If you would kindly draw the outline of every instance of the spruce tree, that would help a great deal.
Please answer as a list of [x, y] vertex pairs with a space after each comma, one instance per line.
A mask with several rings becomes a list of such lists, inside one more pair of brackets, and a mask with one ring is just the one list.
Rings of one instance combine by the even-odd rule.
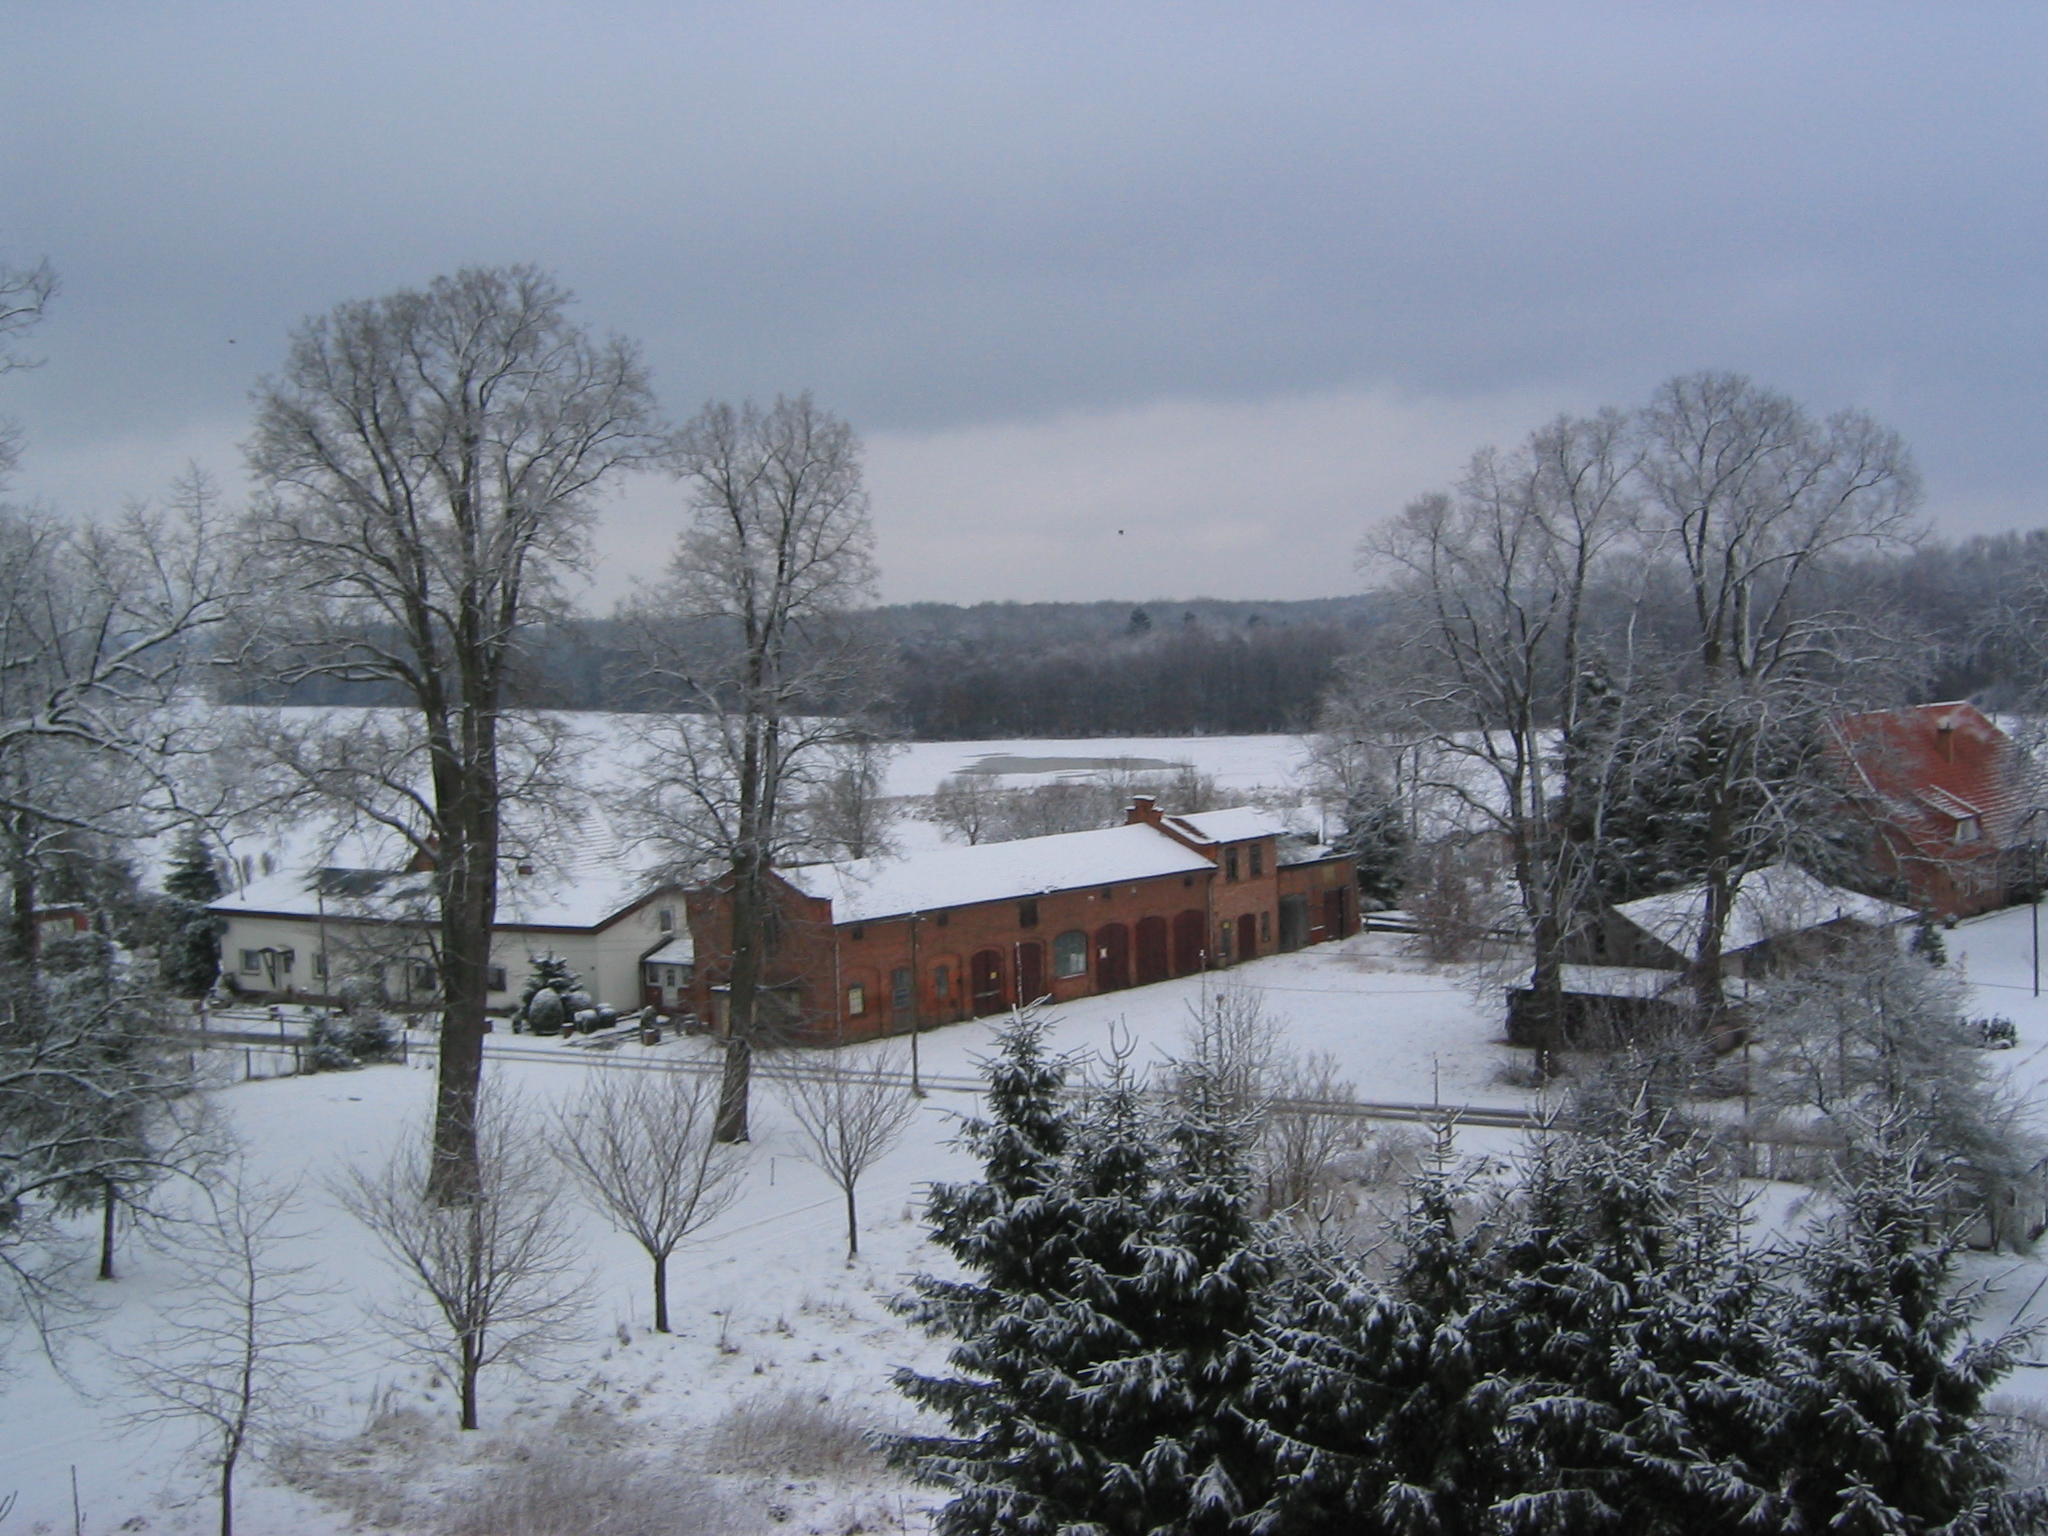
[[2011, 1488], [1999, 1439], [1982, 1418], [1989, 1392], [2015, 1363], [2025, 1338], [2016, 1332], [1973, 1341], [1974, 1298], [1954, 1289], [1959, 1238], [1942, 1220], [1947, 1190], [1928, 1166], [1926, 1143], [1906, 1139], [1897, 1122], [1882, 1128], [1856, 1179], [1840, 1191], [1841, 1208], [1792, 1250], [1774, 1321], [1796, 1365], [1775, 1385], [1782, 1408], [1770, 1446], [1785, 1493], [1782, 1528], [1846, 1533], [1972, 1532], [1995, 1536], [2042, 1529], [2048, 1518], [2041, 1490]]
[[196, 829], [188, 829], [180, 838], [164, 880], [170, 931], [164, 939], [159, 964], [164, 984], [176, 997], [202, 998], [216, 983], [220, 970], [220, 939], [226, 924], [207, 909], [224, 889], [203, 835]]
[[957, 1338], [946, 1378], [898, 1372], [899, 1390], [948, 1419], [954, 1435], [905, 1440], [899, 1448], [921, 1479], [953, 1490], [937, 1524], [944, 1536], [1003, 1532], [1039, 1536], [1079, 1527], [1114, 1533], [1221, 1531], [1261, 1497], [1233, 1403], [1250, 1376], [1249, 1328], [1266, 1261], [1252, 1244], [1243, 1134], [1221, 1110], [1221, 1093], [1185, 1092], [1161, 1118], [1121, 1062], [1081, 1110], [1059, 1099], [1067, 1064], [1046, 1058], [1041, 1019], [1023, 1013], [1006, 1028], [989, 1074], [991, 1120], [968, 1123], [962, 1138], [985, 1165], [980, 1182], [936, 1188], [930, 1203], [934, 1239], [959, 1259], [970, 1280], [919, 1279], [906, 1311], [933, 1332]]

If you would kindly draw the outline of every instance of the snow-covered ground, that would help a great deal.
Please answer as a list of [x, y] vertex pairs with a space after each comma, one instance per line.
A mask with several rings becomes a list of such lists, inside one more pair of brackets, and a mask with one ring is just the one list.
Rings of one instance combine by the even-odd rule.
[[[460, 1436], [448, 1387], [399, 1362], [392, 1344], [357, 1316], [394, 1286], [368, 1237], [338, 1208], [327, 1182], [350, 1163], [376, 1159], [423, 1122], [433, 1079], [428, 1061], [411, 1066], [245, 1084], [219, 1091], [219, 1106], [262, 1170], [300, 1183], [304, 1207], [293, 1252], [339, 1292], [326, 1306], [348, 1337], [307, 1381], [320, 1416], [297, 1460], [300, 1483], [320, 1482], [324, 1499], [256, 1467], [245, 1479], [239, 1525], [252, 1536], [349, 1530], [353, 1510], [373, 1510], [397, 1529], [432, 1530], [431, 1506], [535, 1447], [621, 1448], [679, 1468], [715, 1464], [710, 1438], [760, 1404], [791, 1395], [874, 1426], [906, 1422], [887, 1375], [898, 1364], [937, 1365], [943, 1348], [909, 1330], [886, 1307], [915, 1271], [940, 1265], [916, 1218], [922, 1188], [973, 1169], [949, 1142], [971, 1096], [947, 1087], [931, 1094], [902, 1144], [862, 1183], [861, 1260], [847, 1264], [840, 1197], [802, 1158], [788, 1117], [769, 1089], [758, 1092], [745, 1193], [672, 1267], [673, 1337], [651, 1333], [646, 1259], [594, 1216], [579, 1214], [591, 1271], [583, 1337], [556, 1378], [535, 1381], [502, 1369], [485, 1373], [482, 1434]], [[72, 1531], [75, 1468], [82, 1532], [210, 1530], [212, 1506], [178, 1458], [175, 1434], [121, 1428], [124, 1396], [110, 1353], [140, 1348], [168, 1278], [164, 1259], [130, 1238], [115, 1283], [86, 1285], [100, 1312], [65, 1345], [62, 1375], [17, 1334], [0, 1388], [0, 1498], [18, 1489], [19, 1503], [0, 1531]], [[1230, 980], [1256, 989], [1298, 1052], [1329, 1052], [1365, 1100], [1522, 1106], [1531, 1094], [1508, 1084], [1497, 997], [1477, 970], [1421, 963], [1394, 936], [1370, 934], [1237, 968]], [[891, 766], [890, 794], [923, 796], [944, 776], [1002, 759], [1034, 759], [1035, 774], [1094, 771], [1059, 759], [1190, 760], [1232, 790], [1280, 789], [1294, 777], [1300, 747], [1291, 737], [1168, 740], [946, 743], [913, 745]], [[738, 1528], [834, 1532], [922, 1529], [930, 1496], [874, 1466], [818, 1476], [755, 1466], [713, 1480]], [[1976, 990], [1976, 1011], [2015, 1019], [2020, 1046], [1994, 1058], [2030, 1096], [2048, 1094], [2048, 1000], [2033, 996], [2031, 912], [2021, 909], [1966, 923], [1947, 936], [1951, 958]], [[1060, 1048], [1090, 1053], [1127, 1038], [1141, 1064], [1175, 1051], [1205, 981], [1192, 978], [1065, 1006], [1055, 1029]], [[604, 1066], [582, 1051], [500, 1036], [508, 1051], [494, 1069], [538, 1106], [563, 1097]], [[1990, 1321], [2043, 1311], [2048, 1263], [1988, 1255], [1970, 1262], [1973, 1277], [1991, 1283]], [[987, 1021], [935, 1030], [922, 1038], [921, 1069], [940, 1083], [970, 1077], [992, 1034]], [[2048, 1399], [2048, 1369], [2023, 1368], [2008, 1385], [2013, 1394]], [[1509, 1151], [1511, 1133], [1467, 1131], [1465, 1151]], [[652, 1050], [669, 1058], [704, 1046], [674, 1040]], [[905, 841], [936, 840], [936, 829], [918, 822]]]

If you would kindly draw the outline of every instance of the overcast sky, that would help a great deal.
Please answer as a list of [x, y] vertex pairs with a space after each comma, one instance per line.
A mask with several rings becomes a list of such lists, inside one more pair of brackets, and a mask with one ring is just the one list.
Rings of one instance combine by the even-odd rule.
[[[1921, 461], [1932, 522], [1950, 534], [2047, 524], [2048, 6], [1951, 4], [1317, 5], [913, 4], [90, 4], [0, 3], [0, 258], [53, 261], [65, 290], [33, 345], [47, 366], [0, 380], [0, 407], [28, 437], [13, 495], [83, 514], [151, 493], [192, 458], [240, 490], [248, 391], [302, 317], [474, 263], [540, 261], [577, 290], [585, 323], [642, 341], [667, 409], [806, 388], [863, 434], [887, 598], [1311, 597], [1356, 589], [1350, 554], [1366, 524], [1450, 479], [1480, 443], [1512, 441], [1560, 410], [1635, 403], [1673, 372], [1736, 368], [1825, 410], [1856, 404], [1905, 432]], [[638, 483], [606, 517], [595, 604], [661, 565], [676, 528], [672, 487]]]

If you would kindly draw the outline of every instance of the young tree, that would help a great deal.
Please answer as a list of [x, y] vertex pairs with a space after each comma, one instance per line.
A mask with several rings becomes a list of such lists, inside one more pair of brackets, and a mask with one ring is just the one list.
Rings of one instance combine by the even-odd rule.
[[997, 777], [978, 773], [962, 773], [944, 777], [931, 795], [927, 816], [944, 830], [957, 836], [971, 846], [991, 840], [1002, 812], [1003, 790]]
[[235, 1477], [246, 1453], [289, 1421], [302, 1402], [307, 1353], [335, 1342], [333, 1331], [322, 1326], [330, 1290], [314, 1282], [315, 1265], [284, 1262], [280, 1249], [303, 1235], [282, 1225], [299, 1214], [295, 1189], [263, 1185], [239, 1164], [212, 1185], [202, 1219], [180, 1226], [172, 1256], [179, 1280], [159, 1309], [164, 1325], [143, 1352], [120, 1357], [129, 1381], [146, 1401], [123, 1418], [132, 1427], [188, 1426], [194, 1434], [193, 1453], [216, 1481], [220, 1536], [233, 1536]]
[[815, 1053], [811, 1059], [788, 1061], [776, 1075], [778, 1089], [798, 1126], [806, 1155], [843, 1194], [846, 1205], [849, 1262], [858, 1256], [856, 1185], [864, 1173], [895, 1146], [918, 1112], [918, 1102], [886, 1049], [867, 1053], [841, 1049]]
[[183, 834], [173, 854], [173, 864], [164, 881], [166, 895], [175, 903], [169, 915], [172, 930], [163, 943], [160, 967], [166, 986], [178, 997], [204, 997], [218, 979], [220, 968], [220, 938], [224, 924], [206, 908], [221, 896], [223, 888], [217, 868], [203, 834], [194, 827]]
[[598, 1069], [579, 1096], [557, 1112], [556, 1127], [564, 1161], [595, 1207], [614, 1225], [641, 1245], [653, 1263], [654, 1329], [670, 1332], [666, 1267], [677, 1246], [728, 1208], [739, 1191], [745, 1168], [732, 1148], [717, 1143], [711, 1133], [712, 1098], [704, 1080], [680, 1071], [613, 1069]]
[[672, 464], [690, 489], [690, 522], [653, 611], [682, 624], [649, 624], [649, 683], [657, 702], [684, 712], [658, 719], [649, 731], [649, 782], [636, 801], [638, 812], [668, 845], [677, 870], [697, 877], [716, 871], [731, 904], [732, 952], [725, 1065], [717, 1127], [721, 1141], [745, 1140], [752, 1050], [763, 1022], [762, 987], [774, 938], [769, 870], [801, 837], [797, 803], [824, 767], [824, 753], [866, 734], [858, 720], [875, 692], [876, 658], [847, 615], [873, 597], [872, 535], [858, 440], [847, 425], [816, 406], [807, 394], [761, 407], [710, 403], [681, 431]]
[[364, 769], [380, 790], [403, 789], [417, 817], [402, 826], [437, 869], [443, 1017], [431, 1180], [438, 1199], [464, 1198], [479, 1178], [474, 1133], [505, 795], [499, 754], [524, 635], [559, 599], [558, 577], [582, 564], [596, 496], [655, 447], [654, 401], [636, 348], [616, 337], [597, 342], [568, 320], [569, 293], [539, 269], [475, 267], [378, 300], [347, 303], [297, 329], [282, 373], [259, 384], [250, 466], [267, 490], [246, 531], [275, 599], [260, 659], [279, 682], [321, 677], [385, 685], [416, 712], [424, 771], [394, 787], [388, 763]]
[[406, 1134], [382, 1167], [356, 1166], [343, 1176], [335, 1191], [340, 1202], [379, 1242], [391, 1267], [410, 1290], [404, 1302], [379, 1313], [380, 1320], [405, 1349], [443, 1371], [458, 1384], [460, 1428], [478, 1428], [478, 1381], [483, 1369], [500, 1362], [531, 1368], [572, 1338], [583, 1287], [578, 1244], [563, 1200], [557, 1162], [516, 1095], [493, 1089], [480, 1094], [471, 1133], [477, 1161], [468, 1197], [458, 1203], [436, 1199], [426, 1179], [435, 1151], [424, 1134]]
[[890, 830], [901, 809], [882, 794], [889, 762], [903, 749], [862, 732], [828, 749], [815, 785], [800, 810], [805, 839], [815, 854], [828, 859], [856, 859], [891, 855], [897, 848]]

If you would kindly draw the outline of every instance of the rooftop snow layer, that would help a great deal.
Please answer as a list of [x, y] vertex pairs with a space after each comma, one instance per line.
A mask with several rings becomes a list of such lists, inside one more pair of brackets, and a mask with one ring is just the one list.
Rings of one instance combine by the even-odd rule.
[[804, 894], [832, 901], [835, 923], [857, 922], [1178, 874], [1205, 873], [1215, 868], [1211, 860], [1147, 825], [1135, 824], [1103, 830], [1046, 836], [921, 854], [911, 858], [877, 858], [797, 867], [781, 871], [783, 877]]
[[[1733, 954], [1768, 940], [1846, 919], [1882, 927], [1914, 917], [1910, 909], [1831, 886], [1796, 866], [1780, 864], [1751, 872], [1739, 885], [1723, 934], [1722, 952]], [[1628, 921], [1688, 958], [1697, 958], [1707, 891], [1703, 883], [1619, 905], [1614, 910]]]
[[1225, 843], [1286, 834], [1290, 828], [1280, 818], [1253, 807], [1237, 807], [1215, 811], [1167, 816], [1165, 820], [1209, 842]]

